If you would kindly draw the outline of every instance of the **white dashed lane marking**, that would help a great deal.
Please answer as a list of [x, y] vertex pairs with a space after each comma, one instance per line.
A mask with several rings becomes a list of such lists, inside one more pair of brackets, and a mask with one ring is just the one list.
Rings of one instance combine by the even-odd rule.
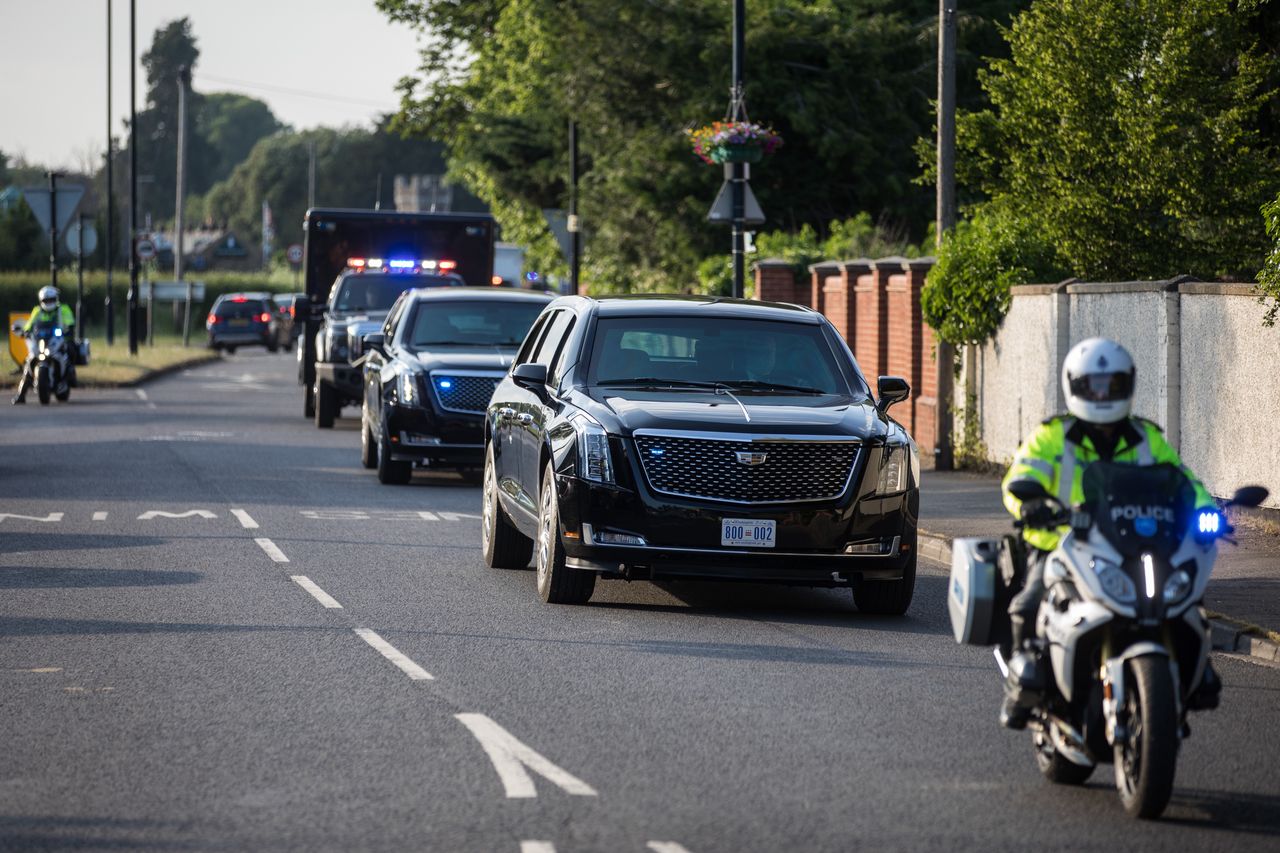
[[691, 853], [684, 846], [676, 842], [666, 841], [649, 841], [646, 845], [648, 849], [654, 853]]
[[107, 520], [108, 512], [106, 511], [98, 511], [93, 513], [92, 520], [96, 522], [103, 521]]
[[295, 575], [290, 578], [315, 598], [320, 603], [326, 608], [333, 609], [342, 609], [342, 605], [307, 577], [302, 575]]
[[374, 631], [364, 628], [355, 628], [355, 633], [413, 680], [433, 680], [433, 676], [389, 643]]
[[527, 840], [520, 843], [520, 853], [556, 853], [555, 847], [553, 843], [548, 841], [541, 841]]
[[538, 795], [533, 780], [527, 771], [531, 770], [571, 795], [586, 796], [597, 796], [596, 790], [520, 741], [487, 716], [475, 712], [455, 715], [471, 732], [479, 742], [492, 763], [501, 780], [508, 798], [533, 798]]
[[289, 563], [289, 558], [269, 538], [254, 538], [257, 545], [274, 561], [278, 563]]
[[255, 529], [259, 528], [259, 524], [243, 509], [231, 509], [230, 512], [241, 524], [244, 529]]

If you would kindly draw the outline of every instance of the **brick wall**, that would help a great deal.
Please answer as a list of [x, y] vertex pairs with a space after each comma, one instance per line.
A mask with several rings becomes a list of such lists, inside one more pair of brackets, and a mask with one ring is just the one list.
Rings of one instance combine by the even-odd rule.
[[811, 306], [811, 298], [807, 288], [798, 286], [792, 266], [789, 262], [779, 259], [767, 259], [757, 262], [754, 266], [756, 290], [756, 298], [763, 301], [792, 303]]

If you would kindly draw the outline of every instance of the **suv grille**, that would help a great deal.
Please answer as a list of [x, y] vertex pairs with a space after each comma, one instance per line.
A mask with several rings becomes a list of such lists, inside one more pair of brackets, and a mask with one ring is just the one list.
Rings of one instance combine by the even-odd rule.
[[845, 492], [861, 445], [851, 441], [741, 440], [662, 436], [637, 433], [635, 439], [645, 476], [656, 491], [672, 495], [738, 503], [778, 503], [831, 500]]
[[[446, 370], [432, 372], [431, 377], [433, 388], [442, 408], [447, 411], [472, 414], [483, 414], [486, 410], [495, 388], [502, 377], [502, 373], [451, 372]], [[448, 387], [441, 387], [447, 383]]]

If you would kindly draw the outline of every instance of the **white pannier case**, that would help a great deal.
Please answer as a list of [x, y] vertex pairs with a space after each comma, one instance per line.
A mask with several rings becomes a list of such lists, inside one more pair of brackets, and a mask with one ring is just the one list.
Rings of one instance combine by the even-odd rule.
[[996, 599], [999, 586], [999, 563], [1001, 540], [993, 538], [957, 538], [953, 544], [952, 565], [948, 593], [948, 608], [954, 636], [958, 643], [983, 646], [995, 644], [996, 610]]

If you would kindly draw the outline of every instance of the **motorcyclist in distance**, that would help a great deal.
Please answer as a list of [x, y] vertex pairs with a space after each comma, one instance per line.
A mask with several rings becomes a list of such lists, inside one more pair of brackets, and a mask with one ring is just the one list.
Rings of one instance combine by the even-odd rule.
[[[23, 334], [29, 335], [36, 324], [57, 321], [62, 327], [65, 338], [69, 341], [74, 339], [75, 316], [70, 307], [60, 303], [58, 289], [52, 286], [45, 286], [39, 290], [37, 305], [26, 322], [20, 329]], [[12, 403], [16, 405], [25, 403], [25, 396], [33, 382], [33, 360], [29, 357], [25, 365], [22, 377]]]
[[[1035, 617], [1045, 592], [1044, 573], [1046, 556], [1057, 546], [1067, 528], [1045, 529], [1058, 508], [1045, 499], [1020, 501], [1008, 491], [1012, 483], [1032, 480], [1068, 508], [1083, 503], [1082, 474], [1090, 463], [1101, 460], [1147, 466], [1166, 463], [1178, 466], [1193, 484], [1197, 508], [1217, 508], [1213, 498], [1181, 461], [1156, 424], [1131, 415], [1136, 373], [1132, 357], [1119, 343], [1103, 338], [1092, 338], [1074, 345], [1063, 362], [1061, 380], [1069, 414], [1054, 416], [1041, 423], [1019, 448], [1002, 484], [1005, 508], [1024, 522], [1023, 535], [1027, 548], [1025, 584], [1009, 605], [1012, 641], [1006, 696], [1000, 714], [1001, 724], [1014, 730], [1026, 727], [1031, 703], [1024, 702], [1024, 691], [1042, 684], [1044, 677], [1036, 651], [1024, 645], [1035, 636]], [[1207, 669], [1202, 690], [1221, 689], [1216, 676]]]

